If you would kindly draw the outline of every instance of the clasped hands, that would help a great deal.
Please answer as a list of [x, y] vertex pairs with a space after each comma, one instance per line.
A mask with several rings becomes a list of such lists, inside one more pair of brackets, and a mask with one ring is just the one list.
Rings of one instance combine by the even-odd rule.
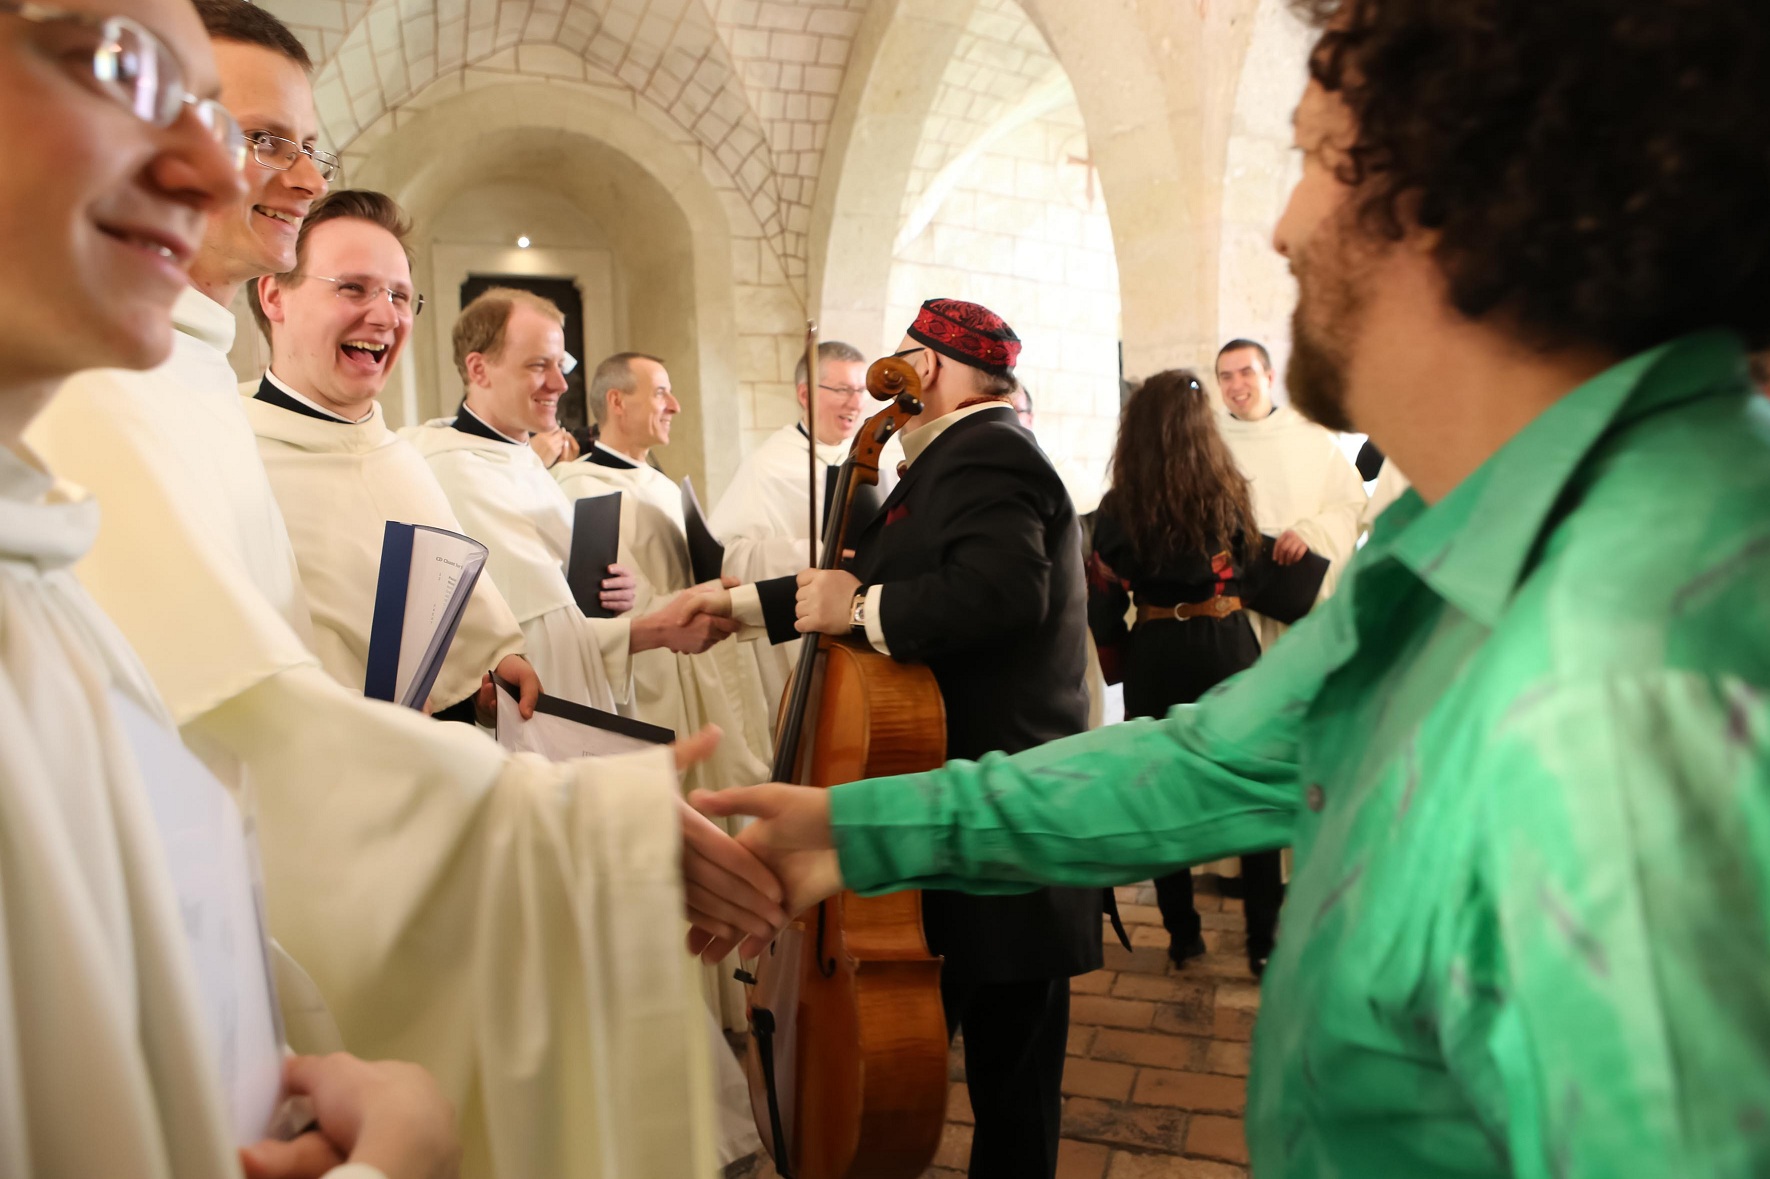
[[[716, 792], [697, 791], [679, 806], [682, 827], [685, 906], [691, 927], [687, 942], [689, 950], [708, 963], [721, 961], [737, 949], [743, 957], [757, 957], [794, 916], [843, 888], [831, 831], [828, 791], [773, 783]], [[719, 741], [718, 729], [710, 727], [673, 747], [679, 771], [707, 758]], [[746, 816], [752, 819], [734, 838], [709, 819]]]
[[[802, 634], [814, 633], [841, 636], [850, 633], [852, 602], [862, 583], [852, 574], [842, 569], [805, 569], [797, 574], [796, 611], [795, 629]], [[733, 609], [730, 591], [739, 583], [727, 577], [720, 586], [708, 585], [696, 587], [696, 595], [690, 608], [723, 618], [730, 618]]]

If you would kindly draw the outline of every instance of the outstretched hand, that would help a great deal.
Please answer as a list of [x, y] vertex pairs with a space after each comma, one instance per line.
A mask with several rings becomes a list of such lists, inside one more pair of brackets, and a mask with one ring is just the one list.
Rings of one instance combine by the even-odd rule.
[[[843, 883], [831, 832], [828, 791], [776, 783], [716, 792], [696, 791], [689, 800], [702, 814], [717, 817], [750, 816], [756, 819], [736, 837], [736, 843], [769, 868], [785, 891], [782, 917], [766, 933], [746, 928], [740, 951], [744, 957], [757, 956], [788, 918], [841, 891]], [[741, 946], [730, 927], [721, 930], [695, 920], [688, 947], [707, 962], [717, 962]]]
[[696, 584], [677, 598], [684, 608], [689, 618], [699, 613], [729, 620], [733, 612], [731, 591], [743, 583], [735, 577], [723, 576], [719, 579]]
[[661, 646], [681, 654], [700, 654], [741, 629], [741, 624], [708, 607], [709, 592], [701, 587], [692, 587], [676, 595], [660, 608], [633, 620], [631, 628], [630, 650], [635, 653]]
[[[771, 870], [717, 825], [682, 800], [678, 800], [683, 844], [682, 866], [687, 918], [697, 928], [708, 929], [711, 935], [734, 943], [745, 938], [759, 938], [765, 943], [788, 919], [780, 904], [785, 893]], [[690, 737], [678, 741], [671, 747], [679, 773], [709, 758], [722, 736], [718, 727], [709, 725]]]

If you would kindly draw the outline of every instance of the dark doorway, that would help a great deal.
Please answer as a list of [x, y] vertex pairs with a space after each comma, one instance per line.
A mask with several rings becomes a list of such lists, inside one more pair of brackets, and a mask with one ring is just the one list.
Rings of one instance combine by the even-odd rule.
[[469, 274], [459, 290], [462, 308], [490, 287], [509, 287], [528, 291], [554, 303], [566, 315], [563, 329], [566, 351], [578, 361], [577, 367], [567, 376], [568, 390], [561, 399], [559, 413], [561, 424], [575, 431], [586, 427], [586, 389], [591, 366], [601, 359], [585, 357], [582, 295], [576, 283], [571, 278], [505, 274]]

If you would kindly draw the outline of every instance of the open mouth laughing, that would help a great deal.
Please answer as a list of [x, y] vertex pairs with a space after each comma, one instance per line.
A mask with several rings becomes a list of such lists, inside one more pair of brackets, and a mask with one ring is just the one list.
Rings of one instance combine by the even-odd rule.
[[359, 371], [370, 372], [380, 372], [391, 351], [391, 347], [388, 343], [362, 340], [351, 340], [343, 343], [339, 350], [348, 364]]

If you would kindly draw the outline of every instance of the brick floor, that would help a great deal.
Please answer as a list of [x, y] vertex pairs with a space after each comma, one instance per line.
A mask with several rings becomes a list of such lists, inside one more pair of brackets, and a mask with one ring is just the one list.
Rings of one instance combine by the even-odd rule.
[[[1196, 892], [1208, 953], [1179, 971], [1169, 963], [1152, 888], [1146, 885], [1118, 889], [1121, 911], [1135, 948], [1127, 953], [1107, 929], [1106, 968], [1074, 980], [1065, 1092], [1064, 1136], [1057, 1179], [1249, 1179], [1243, 1126], [1249, 1038], [1258, 1007], [1258, 987], [1247, 971], [1240, 903], [1217, 895], [1212, 877], [1199, 877]], [[948, 1122], [934, 1167], [923, 1179], [963, 1179], [972, 1130], [959, 1053], [954, 1051]], [[775, 1179], [775, 1171], [763, 1162], [753, 1179]]]

